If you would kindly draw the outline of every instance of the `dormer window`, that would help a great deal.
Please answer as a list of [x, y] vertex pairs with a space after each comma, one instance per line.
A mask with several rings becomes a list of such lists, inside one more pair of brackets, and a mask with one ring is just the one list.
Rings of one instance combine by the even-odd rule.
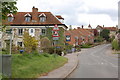
[[13, 14], [9, 14], [7, 15], [8, 17], [8, 22], [12, 22], [14, 19]]
[[25, 22], [30, 22], [31, 18], [32, 17], [25, 17]]
[[30, 22], [31, 18], [31, 16], [28, 12], [25, 16], [25, 22]]
[[40, 21], [41, 22], [45, 22], [46, 20], [46, 15], [43, 13], [39, 15]]

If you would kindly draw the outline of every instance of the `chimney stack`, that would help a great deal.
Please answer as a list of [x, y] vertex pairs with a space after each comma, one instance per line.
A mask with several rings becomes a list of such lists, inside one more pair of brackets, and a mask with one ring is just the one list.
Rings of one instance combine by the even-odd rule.
[[84, 28], [83, 24], [82, 26], [82, 30]]
[[33, 5], [32, 12], [32, 20], [36, 22], [37, 20], [38, 22], [38, 8], [35, 8]]

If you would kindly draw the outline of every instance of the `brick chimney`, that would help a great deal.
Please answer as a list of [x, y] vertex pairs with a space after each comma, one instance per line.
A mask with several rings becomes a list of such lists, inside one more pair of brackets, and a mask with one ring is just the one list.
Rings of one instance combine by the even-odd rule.
[[32, 21], [34, 22], [38, 21], [38, 8], [35, 8], [33, 5], [32, 12]]

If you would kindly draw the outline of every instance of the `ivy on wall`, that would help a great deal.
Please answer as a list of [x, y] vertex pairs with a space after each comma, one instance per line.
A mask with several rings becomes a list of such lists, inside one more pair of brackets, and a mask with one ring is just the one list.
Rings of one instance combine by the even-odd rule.
[[[60, 29], [59, 27], [60, 31], [58, 31], [58, 33], [60, 36], [57, 44], [60, 45], [64, 45], [65, 36], [64, 35], [64, 30], [61, 26]], [[54, 28], [48, 27], [46, 30], [46, 36], [43, 37], [48, 37], [48, 38], [51, 42], [52, 43], [53, 43], [52, 30]]]

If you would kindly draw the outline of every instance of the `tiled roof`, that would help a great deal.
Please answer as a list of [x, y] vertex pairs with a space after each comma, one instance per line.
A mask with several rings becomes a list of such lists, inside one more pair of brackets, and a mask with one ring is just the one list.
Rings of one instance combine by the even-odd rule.
[[111, 31], [116, 31], [118, 29], [115, 27], [103, 27], [103, 29], [107, 29]]
[[59, 19], [63, 19], [64, 21], [64, 18], [62, 16], [58, 15], [55, 16]]
[[[14, 18], [13, 22], [10, 22], [11, 26], [13, 24], [63, 24], [58, 20], [57, 19], [54, 15], [53, 16], [51, 12], [38, 12], [38, 15], [36, 16], [37, 18], [36, 22], [33, 22], [32, 20], [29, 22], [25, 22], [25, 18], [24, 15], [28, 13], [31, 15], [32, 15], [32, 12], [19, 12], [13, 15], [14, 17]], [[46, 21], [45, 22], [41, 22], [39, 21], [39, 17], [38, 16], [43, 13], [44, 13], [47, 17], [46, 16]]]
[[65, 31], [65, 35], [70, 35], [71, 37], [71, 41], [67, 42], [70, 44], [75, 44], [75, 37], [78, 37], [79, 39], [84, 38], [86, 42], [88, 39], [89, 34], [90, 36], [94, 34], [93, 33], [86, 29], [78, 28], [80, 29], [76, 29], [70, 30]]
[[[11, 22], [6, 21], [8, 20], [3, 21], [4, 23], [2, 24], [11, 25], [53, 25], [57, 24], [60, 25], [64, 25], [67, 29], [67, 26], [66, 25], [61, 23], [57, 18], [57, 17], [61, 18], [63, 17], [57, 16], [58, 17], [54, 16], [51, 12], [38, 12], [38, 8], [33, 7], [32, 10], [32, 12], [18, 12], [15, 14], [13, 14], [14, 20]], [[45, 22], [40, 22], [40, 15], [43, 14], [44, 14], [46, 18]], [[25, 19], [25, 15], [28, 14], [32, 16], [30, 16], [31, 18], [30, 22], [26, 22]]]

